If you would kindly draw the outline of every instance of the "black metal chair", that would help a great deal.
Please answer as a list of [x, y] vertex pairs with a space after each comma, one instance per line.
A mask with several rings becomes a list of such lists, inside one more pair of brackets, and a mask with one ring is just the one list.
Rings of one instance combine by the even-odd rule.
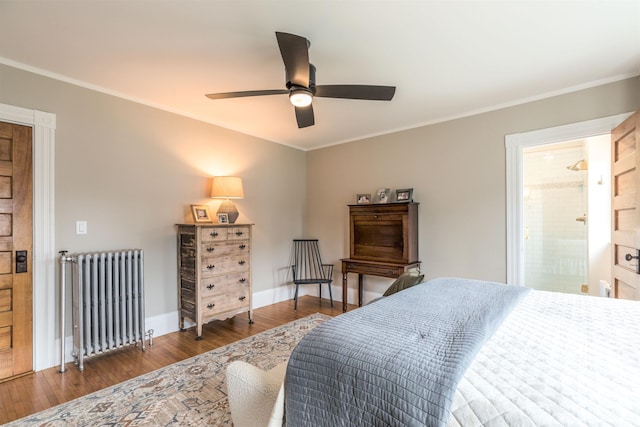
[[333, 304], [331, 287], [333, 268], [333, 264], [323, 264], [319, 250], [318, 239], [294, 239], [294, 264], [292, 265], [293, 279], [295, 286], [294, 305], [294, 309], [297, 310], [298, 291], [299, 285], [314, 284], [319, 284], [319, 296], [322, 297], [322, 284], [328, 284], [331, 307], [333, 308]]

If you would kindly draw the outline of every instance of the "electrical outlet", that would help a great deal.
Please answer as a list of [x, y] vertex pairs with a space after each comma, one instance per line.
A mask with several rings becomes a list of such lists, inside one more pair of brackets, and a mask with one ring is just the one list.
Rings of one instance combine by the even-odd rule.
[[584, 293], [589, 293], [589, 285], [587, 284], [582, 284], [581, 287], [581, 292]]

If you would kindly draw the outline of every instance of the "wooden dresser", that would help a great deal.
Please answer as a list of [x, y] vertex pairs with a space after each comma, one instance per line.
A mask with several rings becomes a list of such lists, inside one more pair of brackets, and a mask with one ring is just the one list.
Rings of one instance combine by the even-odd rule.
[[348, 273], [358, 273], [358, 305], [362, 307], [363, 285], [363, 275], [370, 275], [393, 278], [397, 278], [407, 270], [420, 267], [418, 252], [418, 203], [391, 203], [389, 204], [349, 205], [350, 221], [350, 249], [349, 258], [342, 259], [343, 286], [343, 311], [347, 310]]
[[189, 319], [196, 323], [198, 340], [202, 339], [202, 326], [213, 320], [223, 320], [243, 312], [248, 312], [249, 323], [253, 323], [252, 316], [251, 253], [251, 224], [178, 224], [178, 252], [179, 324], [180, 330], [184, 331], [184, 320]]

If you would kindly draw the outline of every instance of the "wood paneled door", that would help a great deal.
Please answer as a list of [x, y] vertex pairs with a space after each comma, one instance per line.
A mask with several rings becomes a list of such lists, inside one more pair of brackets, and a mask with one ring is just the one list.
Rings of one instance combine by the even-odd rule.
[[612, 154], [612, 224], [613, 296], [617, 298], [640, 300], [640, 146], [640, 110], [612, 130], [611, 136]]
[[32, 295], [33, 204], [32, 165], [32, 131], [30, 127], [0, 122], [0, 381], [31, 372], [33, 368]]

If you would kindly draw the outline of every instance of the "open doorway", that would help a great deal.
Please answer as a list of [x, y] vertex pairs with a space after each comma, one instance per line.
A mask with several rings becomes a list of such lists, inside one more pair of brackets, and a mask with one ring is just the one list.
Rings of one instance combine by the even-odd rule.
[[600, 280], [609, 281], [611, 273], [610, 262], [610, 187], [608, 178], [610, 174], [610, 134], [556, 143], [530, 146], [523, 149], [523, 189], [524, 261], [524, 285], [534, 289], [572, 293], [586, 293], [596, 295], [600, 294]]
[[[611, 130], [628, 118], [632, 113], [625, 113], [617, 115], [565, 125], [515, 134], [505, 135], [506, 159], [506, 169], [507, 249], [507, 284], [525, 286], [525, 244], [524, 209], [524, 178], [523, 165], [524, 149], [537, 146], [588, 138], [610, 134]], [[589, 294], [599, 295], [599, 279], [608, 279], [611, 284], [611, 276], [602, 277], [602, 273], [589, 273]], [[598, 181], [601, 175], [594, 170], [594, 162], [600, 157], [593, 153], [588, 159], [591, 163], [589, 179]], [[602, 176], [603, 187], [611, 187], [610, 176], [603, 171]], [[592, 217], [587, 219], [587, 224], [593, 226], [601, 221], [593, 218], [593, 212]], [[611, 234], [611, 228], [605, 230], [606, 226], [599, 227], [602, 233]], [[594, 263], [589, 263], [589, 269], [593, 269]], [[589, 204], [595, 200], [588, 199]]]

